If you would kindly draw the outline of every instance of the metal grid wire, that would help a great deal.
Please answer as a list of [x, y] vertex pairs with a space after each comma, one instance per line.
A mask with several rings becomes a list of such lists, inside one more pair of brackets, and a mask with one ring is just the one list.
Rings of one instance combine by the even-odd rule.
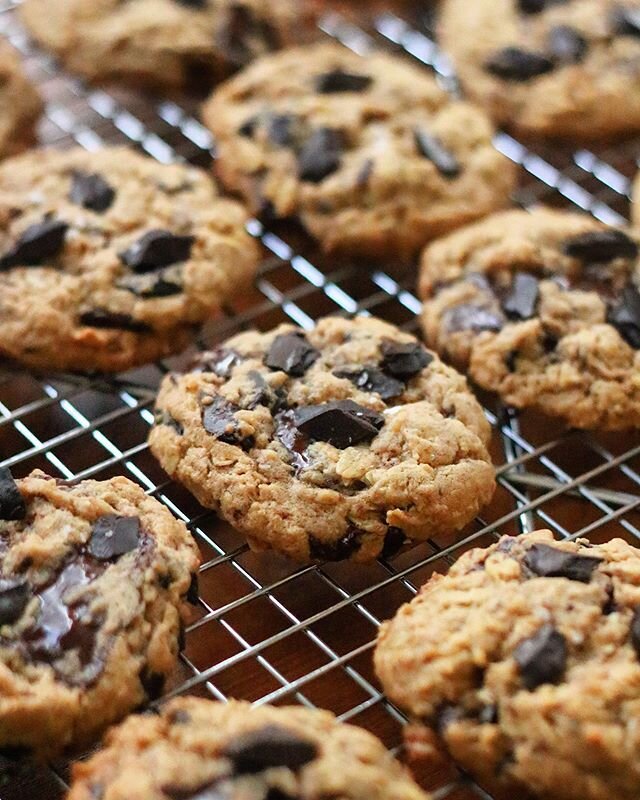
[[[443, 571], [466, 548], [490, 543], [499, 535], [549, 527], [559, 539], [584, 536], [599, 542], [617, 535], [640, 544], [640, 437], [568, 432], [530, 413], [516, 415], [489, 397], [481, 397], [494, 431], [493, 451], [499, 487], [492, 505], [457, 539], [443, 537], [404, 549], [396, 557], [369, 565], [330, 564], [298, 567], [276, 555], [255, 556], [238, 535], [163, 474], [148, 452], [146, 443], [156, 386], [165, 372], [184, 363], [180, 357], [108, 380], [59, 375], [40, 377], [0, 367], [0, 463], [21, 476], [38, 467], [65, 479], [106, 478], [121, 473], [136, 481], [186, 522], [201, 547], [200, 604], [187, 630], [186, 647], [169, 696], [188, 692], [223, 700], [233, 696], [259, 703], [296, 703], [333, 710], [342, 719], [368, 727], [392, 749], [400, 747], [403, 716], [383, 697], [372, 671], [371, 656], [378, 624], [393, 614], [434, 571]], [[327, 313], [374, 314], [413, 330], [420, 304], [413, 292], [415, 276], [334, 261], [327, 263], [299, 230], [273, 231], [252, 220], [249, 231], [262, 242], [265, 257], [253, 290], [204, 329], [199, 346], [208, 346], [246, 327], [265, 329], [289, 319], [308, 329], [316, 318]], [[87, 89], [80, 81], [63, 74], [51, 58], [36, 50], [17, 23], [13, 0], [0, 0], [0, 31], [24, 56], [27, 69], [48, 101], [40, 136], [46, 143], [61, 147], [78, 144], [92, 151], [105, 144], [132, 143], [162, 162], [184, 160], [206, 166], [213, 156], [213, 139], [194, 117], [195, 102], [157, 101], [122, 92]], [[626, 221], [630, 188], [640, 147], [636, 140], [600, 154], [590, 149], [530, 150], [510, 136], [500, 132], [495, 146], [522, 167], [523, 181], [514, 201], [527, 208], [539, 202], [576, 207], [612, 224]], [[450, 64], [433, 41], [428, 17], [413, 25], [387, 12], [366, 32], [334, 14], [322, 20], [323, 31], [360, 53], [380, 46], [394, 50], [432, 69], [448, 90], [458, 92]], [[62, 763], [16, 775], [0, 786], [0, 800], [58, 800], [67, 789], [68, 764]], [[489, 796], [449, 764], [421, 777], [437, 799], [470, 800]]]

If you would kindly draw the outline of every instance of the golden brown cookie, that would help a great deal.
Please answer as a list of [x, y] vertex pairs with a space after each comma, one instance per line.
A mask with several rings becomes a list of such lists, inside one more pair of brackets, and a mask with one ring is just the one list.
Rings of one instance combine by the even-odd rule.
[[312, 36], [314, 32], [315, 0], [268, 0], [127, 0], [61, 0], [53, 4], [43, 0], [26, 0], [21, 6], [21, 16], [28, 30], [42, 45], [56, 54], [68, 69], [98, 83], [120, 81], [131, 84], [134, 88], [147, 87], [166, 90], [208, 86], [259, 55]]
[[469, 522], [494, 493], [494, 472], [486, 447], [490, 432], [485, 416], [463, 378], [412, 337], [391, 325], [373, 318], [341, 319], [324, 318], [308, 333], [286, 324], [267, 333], [249, 332], [236, 336], [203, 357], [191, 373], [166, 377], [157, 400], [157, 423], [150, 433], [150, 448], [168, 474], [185, 485], [203, 505], [214, 509], [246, 536], [254, 549], [275, 549], [297, 560], [369, 560], [400, 546], [406, 536], [417, 539], [456, 531]]
[[521, 797], [524, 789], [551, 800], [635, 800], [640, 794], [640, 735], [637, 722], [640, 705], [640, 551], [619, 539], [597, 546], [584, 541], [556, 543], [548, 530], [517, 538], [505, 537], [490, 547], [466, 552], [445, 575], [434, 575], [412, 602], [401, 608], [394, 619], [381, 628], [375, 659], [377, 672], [390, 699], [411, 716], [405, 739], [410, 750], [424, 758], [443, 749], [490, 790], [503, 789], [508, 797]]
[[329, 712], [296, 707], [251, 706], [247, 703], [232, 701], [226, 704], [186, 697], [171, 701], [157, 716], [132, 717], [108, 735], [104, 749], [89, 760], [74, 767], [74, 781], [67, 800], [120, 800], [125, 797], [137, 800], [223, 800], [295, 800], [429, 800], [406, 771], [373, 735], [360, 728], [338, 722]]
[[586, 215], [540, 208], [531, 213], [521, 210], [500, 213], [432, 244], [423, 252], [419, 294], [425, 300], [422, 321], [428, 343], [484, 388], [497, 392], [506, 403], [517, 408], [535, 408], [580, 428], [622, 429], [640, 427], [640, 273], [637, 234], [608, 227]]
[[246, 212], [238, 203], [219, 197], [215, 185], [204, 172], [184, 165], [164, 165], [126, 148], [110, 148], [90, 153], [78, 148], [68, 151], [35, 151], [0, 164], [0, 353], [33, 367], [47, 369], [120, 371], [177, 352], [192, 340], [200, 324], [210, 318], [228, 298], [248, 284], [257, 266], [257, 247], [245, 230]]
[[25, 75], [17, 54], [6, 42], [0, 41], [0, 158], [13, 155], [25, 149], [35, 142], [35, 125], [42, 111], [43, 103], [37, 91]]
[[0, 468], [0, 750], [25, 750], [40, 756], [52, 756], [71, 746], [87, 744], [111, 724], [149, 699], [157, 696], [176, 663], [180, 637], [180, 611], [199, 563], [197, 548], [184, 524], [173, 518], [168, 509], [125, 478], [69, 484], [36, 471], [26, 478], [14, 482], [8, 470]]
[[640, 2], [635, 0], [490, 0], [445, 0], [441, 3], [440, 34], [441, 44], [454, 63], [466, 93], [485, 108], [499, 124], [515, 127], [520, 133], [583, 139], [605, 138], [640, 130], [640, 95], [637, 89], [640, 76]]
[[377, 53], [362, 57], [335, 43], [322, 43], [265, 57], [219, 88], [203, 109], [204, 120], [216, 136], [218, 147], [217, 171], [226, 185], [246, 198], [253, 212], [271, 217], [297, 217], [326, 250], [383, 258], [405, 258], [414, 254], [428, 239], [504, 206], [514, 185], [515, 167], [492, 146], [493, 128], [481, 110], [451, 98], [428, 72], [393, 55]]

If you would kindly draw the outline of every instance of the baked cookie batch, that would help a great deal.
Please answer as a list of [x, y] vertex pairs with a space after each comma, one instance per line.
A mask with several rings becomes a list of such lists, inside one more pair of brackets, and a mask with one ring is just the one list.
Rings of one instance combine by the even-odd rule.
[[[30, 369], [116, 373], [186, 350], [202, 325], [254, 280], [260, 249], [247, 231], [248, 218], [297, 220], [322, 251], [339, 258], [416, 263], [423, 340], [373, 317], [320, 319], [310, 331], [286, 324], [267, 332], [245, 331], [201, 353], [181, 374], [169, 372], [160, 385], [148, 444], [164, 471], [243, 534], [254, 551], [274, 551], [301, 563], [389, 558], [407, 542], [456, 535], [490, 502], [495, 488], [488, 421], [466, 378], [514, 408], [534, 410], [571, 427], [605, 431], [640, 428], [640, 233], [569, 211], [508, 209], [517, 170], [492, 144], [497, 124], [529, 137], [604, 139], [640, 131], [640, 3], [608, 0], [442, 0], [438, 31], [468, 99], [454, 99], [430, 74], [398, 56], [374, 52], [363, 56], [319, 38], [316, 2], [237, 0], [66, 0], [58, 3], [24, 0], [19, 11], [29, 33], [73, 72], [94, 83], [119, 82], [167, 94], [187, 88], [212, 91], [201, 112], [216, 141], [215, 177], [183, 163], [166, 165], [126, 148], [30, 150], [43, 104], [8, 44], [0, 47], [0, 355]], [[444, 575], [436, 575], [380, 630], [374, 664], [385, 693], [407, 717], [406, 750], [416, 762], [449, 756], [490, 792], [546, 800], [638, 800], [640, 786], [640, 551], [625, 542], [556, 541], [547, 530], [467, 551]], [[182, 648], [189, 603], [197, 602], [198, 549], [188, 530], [166, 507], [125, 478], [69, 483], [36, 471], [20, 479], [0, 466], [0, 771], [23, 754], [47, 759], [91, 745], [112, 724], [161, 696]], [[375, 737], [322, 711], [180, 697], [110, 729], [102, 750], [75, 767], [71, 800], [429, 800]], [[632, 217], [640, 227], [640, 186], [635, 186]]]

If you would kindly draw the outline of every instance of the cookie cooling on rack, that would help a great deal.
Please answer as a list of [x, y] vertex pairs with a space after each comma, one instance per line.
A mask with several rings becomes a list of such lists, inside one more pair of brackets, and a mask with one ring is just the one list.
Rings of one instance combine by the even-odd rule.
[[199, 563], [196, 545], [182, 522], [176, 521], [168, 509], [125, 478], [67, 484], [37, 471], [15, 482], [6, 469], [0, 469], [0, 749], [25, 751], [47, 758], [68, 747], [88, 743], [108, 726], [159, 693], [176, 662], [180, 636], [180, 610]]
[[452, 58], [466, 93], [485, 108], [501, 124], [515, 127], [520, 133], [583, 139], [604, 138], [640, 130], [640, 94], [638, 90], [640, 54], [640, 2], [608, 0], [477, 0], [445, 0], [441, 4], [440, 39], [445, 52]]
[[186, 697], [169, 702], [157, 716], [133, 717], [108, 734], [104, 749], [87, 762], [74, 765], [74, 778], [68, 800], [116, 800], [132, 797], [141, 800], [201, 800], [218, 798], [228, 800], [257, 800], [295, 798], [312, 800], [428, 800], [428, 796], [415, 784], [407, 772], [373, 735], [360, 728], [339, 722], [329, 712], [296, 707], [253, 707], [247, 703], [232, 701], [227, 704]]
[[0, 158], [13, 155], [25, 149], [35, 142], [35, 125], [43, 109], [42, 101], [37, 91], [25, 75], [21, 63], [14, 50], [6, 43], [0, 40]]
[[526, 788], [537, 796], [559, 800], [635, 800], [640, 794], [640, 738], [637, 721], [640, 698], [640, 551], [619, 539], [593, 546], [584, 540], [556, 543], [549, 530], [517, 538], [503, 537], [498, 544], [465, 553], [444, 576], [435, 574], [410, 604], [403, 606], [392, 621], [382, 626], [375, 656], [376, 670], [388, 695], [412, 719], [404, 740], [415, 757], [432, 758], [441, 747], [489, 790], [501, 789], [516, 799]]
[[219, 197], [215, 186], [204, 172], [184, 165], [164, 165], [126, 148], [110, 148], [90, 153], [78, 148], [68, 151], [35, 151], [0, 164], [0, 354], [33, 367], [45, 369], [120, 371], [177, 352], [191, 341], [199, 325], [218, 311], [222, 303], [250, 282], [257, 264], [256, 246], [245, 230], [246, 212], [238, 203]]
[[43, 0], [25, 0], [20, 9], [22, 20], [37, 41], [56, 55], [68, 69], [98, 83], [121, 81], [133, 86], [167, 90], [207, 86], [260, 55], [312, 36], [314, 32], [314, 2], [290, 0], [134, 0], [63, 0], [53, 3]]
[[619, 429], [640, 427], [640, 269], [638, 259], [638, 238], [635, 233], [611, 228], [586, 215], [539, 208], [531, 213], [517, 210], [498, 214], [432, 244], [423, 252], [419, 292], [424, 301], [422, 321], [427, 342], [482, 387], [497, 392], [504, 402], [517, 408], [535, 408], [579, 428]]
[[157, 399], [156, 424], [150, 435], [150, 448], [168, 474], [185, 485], [203, 505], [214, 509], [246, 536], [253, 549], [273, 548], [298, 560], [369, 560], [402, 544], [405, 536], [418, 539], [459, 530], [491, 499], [494, 488], [493, 468], [486, 447], [490, 432], [481, 407], [470, 392], [463, 377], [444, 364], [413, 337], [384, 322], [371, 318], [346, 319], [326, 318], [308, 332], [286, 324], [266, 333], [250, 332], [237, 335], [212, 352], [204, 354], [192, 373], [166, 376]]
[[218, 145], [217, 171], [226, 185], [246, 198], [253, 212], [271, 218], [298, 218], [326, 250], [383, 258], [409, 257], [431, 237], [505, 206], [514, 183], [514, 166], [492, 146], [493, 128], [481, 110], [451, 98], [427, 71], [390, 54], [376, 53], [362, 57], [335, 43], [323, 43], [264, 57], [218, 89], [203, 110], [204, 121], [215, 134]]

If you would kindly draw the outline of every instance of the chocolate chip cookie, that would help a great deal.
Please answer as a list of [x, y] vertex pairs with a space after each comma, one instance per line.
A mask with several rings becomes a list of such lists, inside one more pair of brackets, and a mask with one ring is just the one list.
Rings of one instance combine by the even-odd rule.
[[640, 2], [632, 0], [578, 0], [480, 0], [470, 3], [465, 0], [445, 0], [441, 5], [440, 36], [443, 47], [452, 58], [466, 93], [482, 105], [500, 123], [527, 134], [585, 139], [604, 138], [640, 130], [640, 95], [637, 88], [640, 80]]
[[498, 544], [465, 553], [444, 576], [433, 576], [416, 598], [382, 627], [375, 656], [376, 669], [390, 698], [409, 714], [412, 721], [405, 740], [416, 756], [433, 757], [441, 747], [489, 789], [504, 788], [515, 799], [525, 787], [537, 796], [559, 800], [635, 800], [640, 794], [640, 742], [636, 713], [640, 703], [640, 551], [619, 539], [594, 547], [585, 540], [557, 543], [548, 530], [517, 538], [503, 537]]
[[514, 167], [492, 145], [493, 128], [481, 110], [450, 98], [427, 71], [389, 54], [375, 53], [363, 58], [337, 44], [323, 43], [264, 57], [218, 89], [203, 109], [204, 121], [216, 135], [218, 144], [217, 172], [228, 187], [246, 197], [254, 213], [273, 218], [297, 217], [325, 249], [376, 257], [408, 257], [432, 237], [504, 206], [514, 183]]
[[422, 322], [428, 343], [485, 388], [497, 392], [506, 403], [517, 408], [534, 408], [558, 417], [577, 428], [623, 429], [640, 426], [640, 277], [637, 234], [605, 226], [589, 216], [540, 208], [532, 212], [512, 211], [496, 215], [432, 244], [423, 254], [419, 293], [425, 301]]
[[246, 212], [239, 204], [219, 197], [216, 188], [204, 172], [182, 165], [163, 165], [125, 148], [106, 149], [91, 153], [79, 149], [63, 152], [38, 150], [0, 164], [0, 353], [35, 368], [118, 371], [179, 351], [191, 340], [199, 324], [212, 316], [222, 303], [252, 278], [257, 262], [256, 246], [245, 230]]
[[192, 372], [181, 376], [170, 375], [163, 381], [157, 401], [157, 423], [150, 433], [150, 448], [166, 471], [192, 491], [203, 505], [214, 509], [245, 535], [253, 549], [273, 548], [298, 560], [369, 560], [400, 546], [406, 536], [418, 539], [460, 529], [490, 500], [494, 489], [493, 470], [486, 447], [490, 432], [484, 414], [462, 377], [411, 336], [380, 320], [326, 318], [308, 333], [286, 324], [267, 333], [247, 332], [230, 339], [213, 352], [204, 354]]
[[180, 609], [199, 564], [197, 549], [184, 524], [176, 520], [165, 507], [126, 478], [68, 484], [36, 471], [25, 479], [14, 481], [7, 469], [0, 468], [0, 754], [4, 748], [25, 750], [46, 757], [72, 746], [87, 743], [106, 727], [160, 692], [176, 661], [180, 632]]
[[300, 798], [309, 800], [428, 800], [428, 796], [415, 784], [407, 772], [373, 735], [360, 728], [338, 722], [329, 712], [295, 707], [254, 706], [235, 701], [225, 704], [189, 697], [172, 700], [155, 716], [132, 717], [108, 734], [104, 749], [87, 762], [74, 765], [74, 778], [68, 800], [115, 800], [122, 797], [134, 797], [138, 800], [199, 800], [218, 798], [228, 800], [282, 800]]
[[11, 156], [32, 145], [35, 140], [35, 125], [42, 111], [42, 102], [37, 91], [25, 75], [20, 62], [14, 50], [6, 42], [0, 41], [0, 158]]
[[28, 30], [42, 45], [56, 54], [67, 68], [94, 82], [124, 81], [136, 88], [144, 87], [167, 90], [208, 86], [259, 55], [314, 35], [314, 0], [268, 0], [166, 0], [68, 0], [53, 4], [43, 0], [25, 0], [21, 7], [22, 18]]

